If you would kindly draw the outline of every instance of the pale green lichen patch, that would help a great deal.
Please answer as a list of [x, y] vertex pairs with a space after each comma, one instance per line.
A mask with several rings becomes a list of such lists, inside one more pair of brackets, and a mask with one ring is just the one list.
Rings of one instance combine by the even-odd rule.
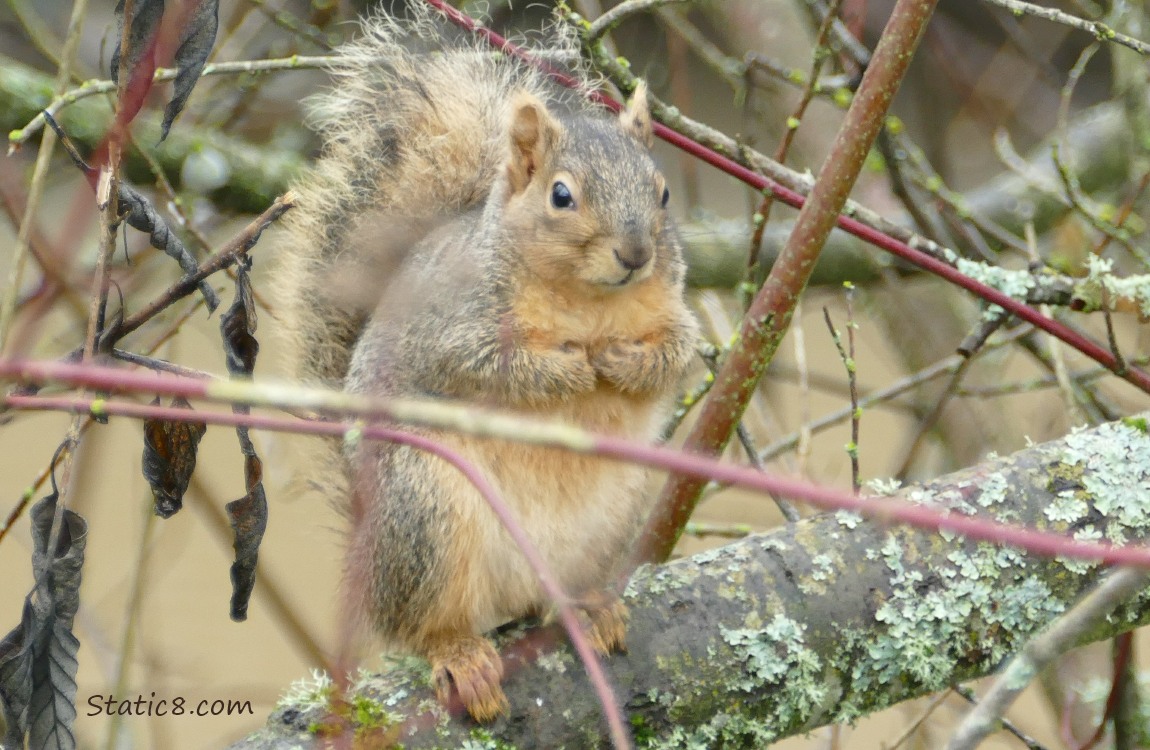
[[[1035, 274], [1028, 269], [1010, 269], [982, 262], [973, 261], [963, 258], [955, 258], [955, 267], [963, 274], [990, 287], [995, 289], [1016, 300], [1025, 301], [1031, 291], [1049, 285], [1060, 283], [1058, 277]], [[983, 318], [992, 321], [1004, 311], [999, 305], [987, 305]]]
[[826, 552], [820, 552], [810, 559], [811, 567], [809, 573], [800, 579], [798, 586], [800, 591], [807, 595], [822, 595], [827, 592], [829, 583], [834, 580], [835, 564], [834, 558]]
[[1150, 316], [1150, 275], [1146, 274], [1123, 277], [1115, 276], [1112, 272], [1113, 264], [1112, 260], [1094, 255], [1090, 255], [1087, 260], [1088, 274], [1075, 285], [1074, 296], [1085, 304], [1084, 310], [1091, 311], [1101, 309], [1104, 305], [1114, 309], [1122, 304], [1134, 306], [1142, 316]]
[[567, 650], [555, 650], [538, 657], [537, 664], [545, 671], [560, 674], [565, 673], [570, 666], [574, 666], [575, 662], [574, 656]]
[[[1043, 622], [1064, 610], [1065, 605], [1039, 578], [1017, 574], [1026, 561], [1018, 550], [985, 543], [956, 548], [926, 570], [906, 562], [902, 537], [891, 531], [878, 552], [889, 571], [890, 594], [876, 609], [875, 618], [886, 627], [862, 646], [868, 658], [856, 660], [851, 676], [853, 693], [867, 694], [898, 680], [909, 680], [929, 691], [943, 688], [956, 678], [956, 670], [976, 664], [992, 665], [1011, 653], [1017, 638], [1025, 637]], [[1001, 637], [1004, 632], [1012, 633], [1010, 638]]]
[[865, 482], [865, 486], [869, 493], [874, 495], [887, 496], [895, 494], [902, 487], [902, 481], [894, 478], [873, 478]]
[[[1150, 527], [1150, 437], [1140, 430], [1120, 422], [1106, 424], [1090, 431], [1076, 431], [1066, 438], [1063, 462], [1071, 466], [1082, 466], [1081, 484], [1096, 510], [1107, 518], [1108, 527], [1119, 526], [1120, 530], [1142, 530]], [[1115, 534], [1108, 534], [1108, 538], [1115, 539]]]
[[736, 568], [728, 571], [728, 575], [718, 582], [717, 593], [722, 598], [728, 600], [744, 602], [749, 600], [746, 585], [746, 573], [744, 569]]
[[1018, 300], [1025, 300], [1027, 293], [1038, 285], [1034, 275], [1029, 269], [1011, 269], [978, 261], [973, 261], [963, 258], [956, 258], [956, 268], [963, 274]]
[[[1056, 558], [1068, 571], [1077, 575], [1084, 575], [1098, 567], [1098, 563], [1091, 561], [1074, 558], [1060, 557]], [[1077, 541], [1089, 543], [1100, 541], [1104, 534], [1091, 523], [1073, 533], [1073, 538]]]
[[839, 524], [844, 527], [851, 530], [855, 529], [862, 521], [862, 515], [851, 511], [840, 510], [835, 512], [835, 517]]
[[497, 739], [488, 731], [480, 727], [471, 730], [470, 737], [462, 742], [460, 746], [461, 750], [515, 750], [515, 746]]
[[[713, 549], [690, 558], [687, 562], [656, 567], [644, 566], [628, 583], [624, 592], [624, 598], [634, 600], [641, 590], [645, 596], [658, 596], [675, 591], [688, 588], [695, 584], [701, 575], [700, 568], [695, 563], [700, 563], [699, 557], [711, 555]], [[712, 561], [715, 557], [707, 557], [705, 561]]]
[[734, 649], [745, 667], [743, 675], [736, 679], [735, 686], [748, 693], [771, 688], [775, 698], [775, 718], [780, 728], [804, 724], [827, 700], [828, 686], [823, 679], [823, 663], [821, 658], [805, 644], [803, 625], [779, 613], [768, 625], [759, 629], [720, 629], [723, 640]]
[[834, 569], [832, 557], [829, 554], [821, 553], [812, 558], [813, 569], [810, 577], [817, 581], [827, 581], [830, 577]]
[[778, 738], [778, 732], [766, 722], [757, 720], [736, 712], [720, 712], [704, 724], [690, 729], [678, 726], [662, 737], [648, 736], [644, 738], [636, 738], [637, 746], [646, 750], [711, 750], [717, 747], [765, 747]]
[[[700, 661], [688, 658], [673, 667], [682, 676], [675, 695], [654, 690], [646, 694], [651, 702], [666, 708], [673, 721], [672, 728], [655, 736], [654, 732], [636, 735], [637, 747], [662, 750], [725, 747], [764, 747], [781, 736], [797, 730], [815, 717], [824, 714], [837, 697], [826, 682], [824, 661], [807, 645], [803, 625], [779, 613], [767, 625], [734, 629], [720, 628], [720, 638], [708, 647], [706, 660]], [[740, 697], [744, 694], [761, 696], [769, 693], [773, 698], [760, 716], [748, 711], [749, 703]], [[707, 706], [705, 715], [694, 715], [703, 704]], [[732, 670], [729, 665], [732, 657], [740, 667]]]
[[1002, 504], [1007, 498], [1006, 494], [1009, 488], [1006, 478], [1002, 472], [995, 472], [986, 478], [976, 501], [981, 508], [988, 509]]
[[320, 670], [313, 670], [310, 677], [294, 681], [276, 703], [276, 708], [284, 708], [289, 707], [304, 711], [316, 708], [327, 708], [334, 690], [334, 684], [329, 675]]
[[764, 536], [760, 544], [761, 549], [768, 552], [772, 551], [785, 552], [789, 549], [789, 545], [783, 540], [774, 536]]
[[1053, 502], [1046, 506], [1043, 511], [1045, 516], [1053, 523], [1073, 524], [1085, 518], [1089, 512], [1089, 505], [1078, 493], [1072, 490], [1063, 490], [1057, 494]]

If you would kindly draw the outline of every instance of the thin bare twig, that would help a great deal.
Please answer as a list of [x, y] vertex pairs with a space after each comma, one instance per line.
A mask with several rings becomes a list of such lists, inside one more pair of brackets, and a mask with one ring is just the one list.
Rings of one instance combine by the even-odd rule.
[[799, 431], [800, 439], [795, 449], [796, 471], [799, 475], [806, 475], [807, 461], [811, 451], [812, 433], [808, 427], [810, 420], [810, 371], [805, 344], [805, 333], [802, 323], [802, 298], [795, 304], [795, 317], [798, 322], [792, 329], [794, 355], [799, 391], [799, 414], [800, 424]]
[[1062, 157], [1063, 148], [1069, 151], [1068, 140], [1068, 128], [1070, 105], [1073, 94], [1089, 62], [1101, 47], [1096, 41], [1085, 48], [1070, 71], [1060, 93], [1060, 101], [1057, 120], [1059, 136], [1051, 145], [1051, 154], [1056, 174], [1060, 181], [1064, 197], [1073, 210], [1104, 236], [1117, 241], [1133, 256], [1145, 265], [1150, 266], [1150, 257], [1132, 241], [1126, 228], [1103, 217], [1102, 213], [1084, 193], [1074, 170]]
[[[1048, 347], [1060, 393], [1072, 424], [1087, 423], [1086, 415], [1079, 403], [1074, 385], [1070, 379], [1069, 371], [1064, 354], [1064, 348], [1057, 338], [1050, 336], [1048, 342]], [[1037, 238], [1032, 221], [1025, 224], [1025, 233], [1028, 251], [1032, 264], [1037, 265], [1041, 263], [1037, 247]], [[1052, 315], [1049, 306], [1043, 306], [1039, 309], [1046, 315]], [[1105, 290], [1104, 280], [1101, 287]]]
[[[817, 433], [851, 418], [858, 408], [864, 410], [895, 398], [939, 377], [954, 373], [968, 358], [958, 355], [953, 355], [910, 375], [888, 386], [859, 398], [857, 407], [846, 407], [830, 413], [810, 424], [807, 428], [813, 433]], [[760, 453], [760, 461], [770, 461], [787, 451], [795, 448], [801, 438], [801, 433], [793, 433], [770, 445]], [[1024, 337], [1034, 329], [1027, 327], [1021, 327], [998, 341], [991, 344], [986, 349], [996, 348]]]
[[754, 529], [749, 524], [716, 525], [693, 522], [689, 522], [683, 532], [687, 535], [700, 538], [709, 537], [715, 537], [729, 539], [739, 539], [754, 533]]
[[[737, 436], [751, 465], [757, 470], [765, 472], [767, 467], [759, 460], [758, 450], [750, 433], [744, 424], [740, 423], [737, 429]], [[801, 516], [792, 503], [772, 493], [771, 497], [781, 514], [788, 523], [793, 523], [801, 520]]]
[[1017, 16], [1028, 15], [1041, 18], [1092, 34], [1099, 42], [1112, 42], [1129, 48], [1143, 55], [1150, 55], [1150, 44], [1118, 32], [1101, 22], [1080, 18], [1056, 9], [1037, 5], [1019, 0], [983, 0], [983, 2], [1005, 9]]
[[[841, 0], [833, 0], [826, 13], [816, 35], [808, 81], [792, 114], [786, 121], [786, 129], [774, 155], [774, 160], [780, 164], [784, 164], [806, 111], [814, 96], [816, 83], [823, 66], [830, 55], [826, 45], [831, 26], [836, 20]], [[753, 220], [753, 231], [748, 254], [747, 275], [747, 283], [739, 289], [750, 289], [758, 267], [763, 234], [768, 223], [775, 197], [771, 191], [764, 191], [763, 198]], [[745, 301], [750, 302], [750, 294]]]
[[[1032, 738], [1021, 731], [1014, 723], [1005, 717], [1001, 717], [1000, 720], [1003, 729], [1013, 735], [1018, 739], [1030, 750], [1047, 750], [1044, 746]], [[952, 688], [953, 692], [961, 697], [970, 704], [977, 706], [978, 700], [973, 690], [964, 686], [957, 685]]]
[[858, 400], [857, 377], [857, 368], [854, 353], [855, 346], [853, 329], [854, 327], [853, 312], [848, 292], [847, 305], [848, 316], [847, 327], [849, 344], [844, 346], [841, 335], [834, 325], [827, 307], [823, 307], [824, 319], [848, 376], [851, 408], [851, 439], [846, 449], [851, 461], [852, 490], [857, 494], [860, 489], [859, 442], [859, 425], [861, 413]]
[[897, 750], [905, 743], [912, 738], [922, 725], [949, 696], [951, 691], [945, 689], [935, 696], [921, 713], [888, 748], [884, 743], [884, 750]]
[[1116, 361], [1116, 365], [1119, 371], [1126, 369], [1126, 361], [1119, 348], [1114, 327], [1108, 298], [1109, 294], [1106, 276], [1101, 276], [1099, 281], [1102, 303], [1102, 308], [1107, 335], [1107, 340]]
[[[1123, 228], [1130, 216], [1136, 203], [1150, 184], [1150, 171], [1145, 171], [1134, 191], [1125, 200], [1115, 216], [1114, 225], [1119, 228]], [[1111, 234], [1104, 234], [1092, 250], [1093, 255], [1101, 255], [1113, 238]]]
[[917, 457], [926, 437], [934, 428], [950, 400], [955, 394], [959, 384], [964, 378], [974, 359], [964, 357], [962, 361], [952, 372], [949, 380], [928, 413], [923, 417], [915, 427], [915, 433], [904, 450], [898, 469], [893, 475], [901, 481], [905, 481]]
[[[56, 140], [55, 133], [50, 133], [42, 139], [33, 171], [24, 212], [18, 230], [5, 292], [0, 301], [0, 354], [8, 349], [8, 335], [25, 266], [30, 233], [32, 232]], [[72, 11], [54, 87], [55, 92], [63, 91], [70, 80], [71, 68], [74, 63], [84, 21], [87, 11], [87, 0], [74, 0]]]
[[1103, 739], [1107, 726], [1115, 716], [1123, 692], [1124, 682], [1123, 678], [1129, 666], [1130, 657], [1132, 650], [1133, 632], [1129, 631], [1114, 638], [1115, 650], [1113, 658], [1113, 671], [1111, 687], [1104, 708], [1103, 714], [1094, 733], [1087, 741], [1075, 745], [1075, 750], [1092, 750]]
[[329, 50], [335, 46], [330, 38], [313, 25], [302, 20], [290, 13], [270, 6], [267, 0], [247, 0], [252, 4], [258, 7], [272, 22], [296, 36], [306, 40], [320, 49]]
[[253, 248], [266, 228], [294, 206], [295, 196], [290, 191], [278, 199], [267, 209], [230, 240], [215, 254], [203, 261], [195, 273], [183, 277], [145, 307], [127, 318], [111, 332], [111, 343], [117, 341], [135, 330], [177, 301], [187, 296], [204, 280], [213, 274], [235, 264], [239, 258]]
[[871, 52], [854, 36], [841, 19], [835, 18], [836, 14], [824, 0], [803, 0], [819, 20], [821, 25], [829, 17], [833, 17], [832, 28], [835, 42], [860, 69], [865, 69], [870, 64]]
[[[336, 56], [293, 56], [288, 58], [212, 63], [205, 66], [201, 75], [205, 76], [287, 71], [304, 69], [333, 68], [347, 62]], [[110, 80], [97, 80], [87, 82], [76, 88], [64, 91], [55, 97], [43, 111], [54, 116], [69, 105], [88, 97], [117, 91], [117, 84]], [[45, 119], [42, 111], [20, 129], [13, 130], [9, 135], [9, 150], [24, 143], [45, 125]], [[157, 68], [152, 79], [155, 83], [174, 80], [180, 71], [173, 68]]]
[[684, 2], [688, 0], [625, 0], [604, 13], [587, 27], [587, 37], [589, 41], [596, 42], [629, 17], [675, 2]]

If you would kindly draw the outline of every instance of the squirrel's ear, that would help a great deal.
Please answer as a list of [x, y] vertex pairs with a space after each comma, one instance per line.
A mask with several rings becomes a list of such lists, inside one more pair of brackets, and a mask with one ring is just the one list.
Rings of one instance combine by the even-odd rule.
[[535, 173], [547, 160], [561, 133], [562, 127], [550, 114], [540, 100], [530, 94], [520, 93], [512, 102], [512, 112], [510, 125], [511, 155], [507, 168], [512, 193], [518, 193], [525, 189]]
[[620, 114], [619, 121], [624, 130], [632, 134], [649, 148], [653, 145], [653, 132], [647, 97], [647, 87], [646, 82], [640, 79], [626, 107]]

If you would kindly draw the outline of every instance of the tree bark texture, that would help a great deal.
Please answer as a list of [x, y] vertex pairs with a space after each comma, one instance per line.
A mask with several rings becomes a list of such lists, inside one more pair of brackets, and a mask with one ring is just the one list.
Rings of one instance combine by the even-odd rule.
[[[632, 613], [627, 653], [605, 659], [608, 675], [629, 718], [638, 748], [753, 748], [833, 722], [848, 722], [896, 703], [988, 674], [1081, 596], [1097, 580], [1101, 568], [1089, 561], [1041, 558], [1016, 549], [899, 527], [841, 512], [826, 514], [662, 566], [641, 568], [624, 595]], [[427, 665], [404, 659], [391, 672], [362, 679], [333, 719], [329, 689], [320, 684], [297, 686], [260, 732], [232, 746], [236, 750], [323, 746], [323, 737], [353, 736], [366, 746], [595, 748], [607, 746], [605, 723], [583, 670], [568, 646], [536, 654], [552, 631], [504, 633], [510, 715], [482, 728], [435, 705]], [[1134, 545], [1150, 539], [1150, 438], [1145, 417], [1102, 425], [897, 492], [903, 500], [1079, 537]], [[1106, 638], [1150, 621], [1150, 590], [1118, 610], [1089, 640]]]

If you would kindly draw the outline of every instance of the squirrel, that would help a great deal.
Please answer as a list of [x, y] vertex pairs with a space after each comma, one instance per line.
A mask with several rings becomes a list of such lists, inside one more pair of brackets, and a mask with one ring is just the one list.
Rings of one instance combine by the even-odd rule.
[[[697, 325], [684, 301], [685, 264], [668, 209], [669, 190], [650, 153], [653, 137], [644, 84], [639, 86], [620, 115], [610, 116], [524, 61], [477, 48], [424, 11], [406, 22], [380, 14], [363, 21], [363, 37], [340, 51], [336, 85], [313, 108], [325, 144], [314, 170], [297, 182], [297, 208], [289, 214], [278, 280], [293, 341], [288, 348], [300, 379], [360, 394], [460, 400], [644, 442], [655, 440], [694, 351]], [[473, 719], [486, 722], [507, 711], [500, 656], [484, 633], [516, 618], [547, 613], [550, 605], [528, 563], [477, 491], [446, 461], [408, 446], [364, 440], [320, 461], [330, 469], [321, 481], [349, 518], [344, 584], [349, 608], [393, 647], [428, 658], [437, 696], [446, 706], [454, 688]], [[607, 592], [647, 511], [644, 468], [549, 448], [422, 429], [483, 471], [582, 614], [591, 644], [603, 654], [625, 648], [626, 609], [618, 595]], [[573, 52], [572, 42], [561, 35], [546, 42], [548, 60]]]

